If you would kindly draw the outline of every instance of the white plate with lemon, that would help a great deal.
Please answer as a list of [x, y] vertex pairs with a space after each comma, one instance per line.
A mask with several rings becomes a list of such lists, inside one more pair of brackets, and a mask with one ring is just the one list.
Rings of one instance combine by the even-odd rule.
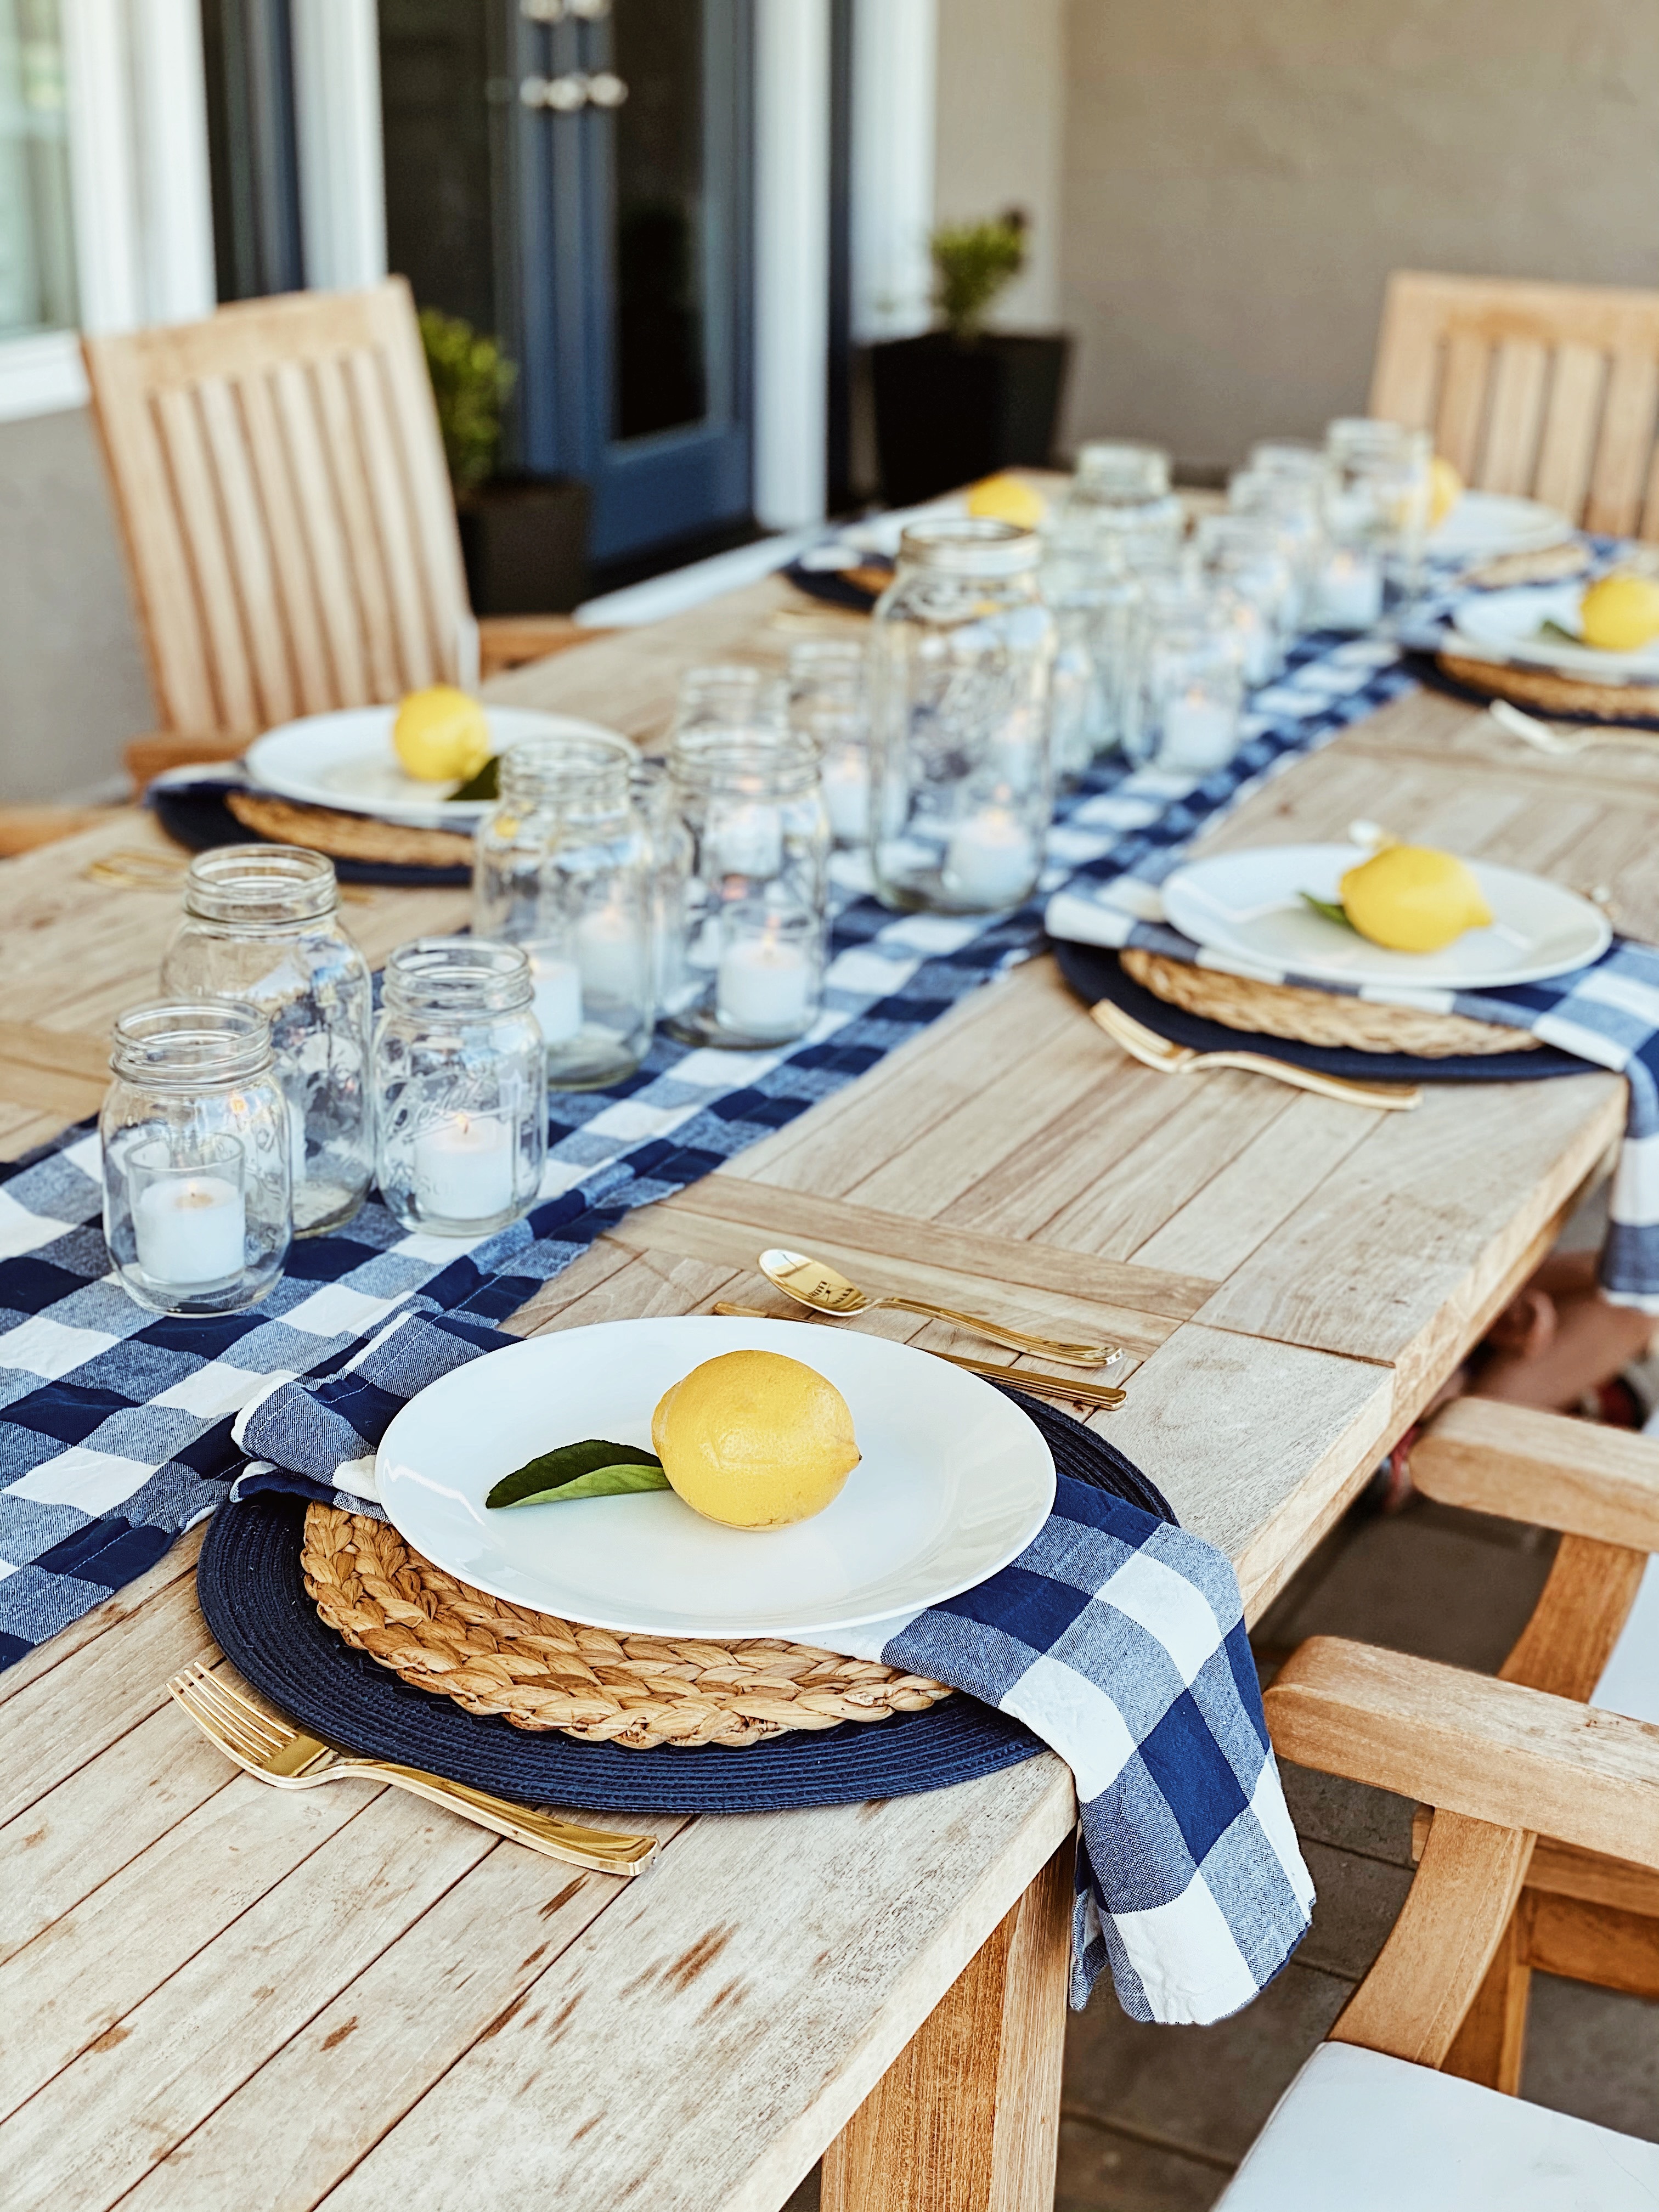
[[[1547, 879], [1482, 861], [1467, 861], [1424, 847], [1342, 845], [1281, 846], [1218, 855], [1176, 870], [1162, 888], [1169, 922], [1201, 945], [1272, 981], [1286, 973], [1392, 994], [1406, 988], [1463, 990], [1530, 982], [1573, 971], [1598, 959], [1612, 940], [1608, 922], [1590, 902]], [[1312, 901], [1340, 910], [1340, 916], [1321, 913]]]
[[393, 706], [346, 709], [303, 718], [268, 731], [250, 746], [244, 763], [254, 783], [292, 800], [414, 826], [468, 831], [490, 810], [491, 799], [456, 801], [450, 796], [490, 759], [525, 738], [539, 736], [613, 734], [590, 722], [565, 715], [483, 704], [441, 685]]
[[1427, 537], [1427, 551], [1437, 559], [1478, 560], [1508, 553], [1541, 551], [1568, 541], [1574, 534], [1572, 523], [1564, 513], [1530, 498], [1464, 489], [1459, 486], [1449, 493], [1449, 505]]
[[1459, 637], [1506, 659], [1605, 682], [1651, 682], [1659, 678], [1659, 582], [1647, 576], [1615, 573], [1586, 586], [1577, 581], [1490, 592], [1460, 604], [1453, 619]]
[[[615, 1322], [549, 1334], [484, 1356], [424, 1389], [392, 1422], [377, 1454], [376, 1483], [388, 1517], [413, 1547], [456, 1577], [509, 1601], [617, 1632], [682, 1638], [775, 1637], [805, 1641], [916, 1612], [981, 1582], [1018, 1555], [1044, 1523], [1055, 1495], [1053, 1457], [1035, 1424], [994, 1387], [921, 1351], [872, 1335], [787, 1322], [689, 1316]], [[526, 1464], [583, 1439], [608, 1440], [643, 1464], [658, 1454], [667, 1488], [491, 1506], [485, 1500]]]

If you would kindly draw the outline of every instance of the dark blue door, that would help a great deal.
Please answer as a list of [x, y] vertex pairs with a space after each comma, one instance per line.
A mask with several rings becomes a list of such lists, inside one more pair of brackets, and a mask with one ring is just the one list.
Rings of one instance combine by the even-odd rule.
[[581, 475], [593, 489], [593, 558], [599, 562], [719, 530], [747, 516], [750, 505], [750, 232], [751, 0], [624, 0], [556, 10], [556, 0], [529, 0], [517, 27], [516, 143], [521, 444], [529, 468]]

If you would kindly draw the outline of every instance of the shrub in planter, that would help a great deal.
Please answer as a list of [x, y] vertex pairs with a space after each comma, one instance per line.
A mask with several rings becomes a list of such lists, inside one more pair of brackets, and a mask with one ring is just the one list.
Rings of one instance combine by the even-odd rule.
[[466, 321], [425, 308], [419, 319], [456, 505], [469, 592], [475, 613], [487, 615], [569, 611], [586, 595], [589, 495], [586, 485], [575, 478], [498, 472], [502, 410], [517, 375], [493, 338], [477, 333]]
[[986, 331], [982, 319], [995, 298], [1024, 265], [1027, 223], [1022, 210], [1012, 210], [991, 222], [941, 228], [930, 240], [935, 271], [934, 299], [944, 326], [917, 337], [878, 343], [870, 349], [877, 446], [884, 497], [891, 505], [907, 505], [1010, 465], [1046, 465], [1051, 458], [1071, 341], [1065, 333]]

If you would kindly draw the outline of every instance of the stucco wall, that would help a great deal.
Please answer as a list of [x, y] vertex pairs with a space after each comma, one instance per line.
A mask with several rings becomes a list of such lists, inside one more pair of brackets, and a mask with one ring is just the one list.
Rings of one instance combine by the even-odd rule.
[[1033, 222], [1026, 269], [1000, 299], [992, 320], [1012, 328], [1053, 328], [1060, 318], [1066, 0], [938, 0], [938, 101], [935, 179], [936, 220], [941, 222], [985, 218], [1018, 204]]
[[1364, 407], [1385, 275], [1395, 265], [1652, 287], [1659, 284], [1659, 4], [1650, 0], [1069, 0], [1066, 13], [1062, 304], [1081, 341], [1069, 416], [1073, 435], [1121, 432], [1163, 441], [1187, 462], [1230, 463], [1256, 434], [1316, 433], [1329, 416]]
[[88, 414], [73, 410], [0, 425], [0, 803], [95, 793], [120, 775], [122, 743], [152, 726], [151, 708], [99, 456]]

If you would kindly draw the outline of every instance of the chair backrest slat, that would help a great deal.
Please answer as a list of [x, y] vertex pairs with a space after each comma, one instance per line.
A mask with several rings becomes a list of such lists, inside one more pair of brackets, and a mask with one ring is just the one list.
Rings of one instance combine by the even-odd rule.
[[1478, 489], [1534, 495], [1562, 508], [1586, 529], [1659, 537], [1659, 293], [1396, 270], [1389, 280], [1370, 401], [1372, 413], [1434, 432], [1437, 449]]
[[299, 714], [387, 700], [436, 680], [465, 681], [474, 633], [436, 414], [408, 286], [395, 279], [359, 293], [296, 295], [227, 307], [203, 322], [84, 341], [88, 374], [146, 641], [158, 713], [168, 729], [252, 734]]

